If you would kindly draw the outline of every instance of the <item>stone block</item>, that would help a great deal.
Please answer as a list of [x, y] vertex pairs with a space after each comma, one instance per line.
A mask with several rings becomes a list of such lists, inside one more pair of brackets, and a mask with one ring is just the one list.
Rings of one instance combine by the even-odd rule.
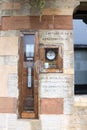
[[71, 98], [64, 98], [64, 113], [65, 115], [72, 114], [73, 114], [74, 110], [74, 101], [73, 97]]
[[[47, 8], [43, 9], [42, 15], [43, 14], [44, 15], [48, 14], [49, 15], [72, 15], [73, 11], [73, 8], [67, 8], [69, 9], [65, 8], [67, 9], [64, 8], [60, 9], [62, 8], [57, 8], [53, 9], [49, 7], [50, 8]], [[53, 3], [54, 3], [54, 2], [53, 1]]]
[[64, 69], [64, 72], [63, 70], [64, 74], [74, 75], [74, 68], [70, 69]]
[[31, 130], [42, 130], [41, 124], [41, 120], [31, 120], [30, 122], [31, 126]]
[[17, 97], [17, 99], [19, 94], [18, 91], [18, 78], [17, 74], [13, 73], [11, 74], [9, 74], [8, 77], [8, 96], [11, 97]]
[[7, 65], [3, 65], [1, 66], [0, 67], [0, 96], [3, 97], [7, 97], [8, 95], [8, 78], [9, 72], [11, 74], [12, 73], [16, 73], [17, 75], [17, 66], [7, 66], [9, 65], [5, 66]]
[[13, 66], [13, 65], [17, 66], [18, 60], [18, 56], [9, 56], [5, 55], [7, 56], [0, 56], [0, 65], [9, 65]]
[[64, 51], [63, 62], [64, 62], [63, 66], [64, 68], [62, 69], [73, 69], [74, 67], [74, 55], [72, 51]]
[[18, 54], [18, 37], [12, 36], [14, 37], [0, 37], [0, 55], [8, 55], [15, 56], [13, 55], [17, 56]]
[[10, 130], [16, 130], [17, 119], [17, 115], [15, 114], [8, 114], [7, 123], [7, 129]]
[[15, 9], [16, 10], [21, 9], [21, 7], [20, 3], [16, 2], [12, 3], [14, 2], [3, 2], [2, 5], [2, 10], [10, 10]]
[[0, 98], [0, 113], [16, 113], [17, 107], [17, 99], [15, 98], [1, 97]]
[[87, 97], [85, 96], [76, 96], [74, 99], [74, 106], [77, 107], [87, 107]]
[[16, 37], [20, 35], [20, 31], [18, 30], [8, 30], [2, 31], [1, 29], [0, 33], [0, 37], [11, 37], [15, 36]]
[[40, 30], [39, 33], [40, 40], [39, 38], [40, 42], [41, 43], [45, 44], [49, 45], [47, 44], [51, 45], [56, 44], [56, 45], [60, 44], [58, 45], [63, 45], [65, 51], [66, 50], [73, 51], [72, 35], [72, 30]]
[[62, 74], [58, 74], [52, 73], [54, 75], [51, 75], [51, 73], [49, 74], [44, 74], [42, 77], [40, 74], [40, 78], [38, 79], [40, 79], [39, 83], [40, 87], [40, 97], [43, 98], [63, 98], [68, 97], [66, 98], [72, 97], [74, 92], [73, 91], [74, 89], [73, 84], [74, 84], [73, 82], [74, 78], [73, 80], [73, 75], [65, 74], [67, 75]]
[[0, 113], [0, 130], [7, 130], [7, 116], [8, 118], [7, 114], [3, 113]]
[[51, 99], [47, 98], [45, 99], [44, 97], [44, 99], [40, 99], [40, 113], [43, 114], [63, 114], [63, 107], [64, 103], [63, 105], [63, 99], [61, 98], [49, 98]]
[[74, 114], [81, 115], [87, 115], [87, 106], [74, 106]]
[[42, 126], [42, 130], [56, 130], [60, 129], [61, 130], [62, 126], [62, 115], [57, 116], [59, 115], [40, 115], [41, 124]]
[[[30, 120], [24, 119], [26, 120], [19, 119], [18, 118], [16, 122], [16, 126], [15, 130], [33, 130], [31, 125]], [[36, 130], [35, 128], [34, 130]], [[13, 130], [13, 129], [12, 128], [12, 130]]]
[[73, 35], [73, 34], [71, 30], [70, 31], [66, 31], [66, 36], [65, 34], [66, 37], [64, 43], [64, 51], [69, 51], [73, 52], [74, 50]]
[[42, 126], [42, 130], [59, 130], [57, 129], [64, 130], [76, 130], [74, 128], [73, 121], [72, 123], [73, 119], [72, 115], [40, 115], [40, 118]]
[[[72, 16], [66, 15], [67, 16], [62, 15], [58, 16], [60, 15], [54, 16], [54, 24], [53, 21], [53, 17], [49, 15], [43, 15], [42, 20], [41, 18], [41, 23], [40, 21], [40, 17], [38, 16], [17, 16], [9, 17], [9, 13], [12, 13], [10, 12], [5, 12], [8, 13], [8, 16], [4, 17], [2, 17], [2, 30], [23, 30], [25, 29], [29, 30], [27, 29], [34, 30], [39, 30], [43, 29], [44, 30], [49, 29], [47, 30], [51, 29], [50, 26], [51, 25], [53, 25], [54, 29], [65, 30], [72, 30]], [[7, 21], [9, 22], [6, 22]]]

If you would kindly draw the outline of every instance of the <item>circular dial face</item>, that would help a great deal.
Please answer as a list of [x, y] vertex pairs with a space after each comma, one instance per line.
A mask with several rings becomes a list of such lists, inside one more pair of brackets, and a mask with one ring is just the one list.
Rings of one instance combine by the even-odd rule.
[[53, 50], [49, 50], [46, 55], [47, 59], [50, 60], [54, 60], [56, 56], [55, 52]]

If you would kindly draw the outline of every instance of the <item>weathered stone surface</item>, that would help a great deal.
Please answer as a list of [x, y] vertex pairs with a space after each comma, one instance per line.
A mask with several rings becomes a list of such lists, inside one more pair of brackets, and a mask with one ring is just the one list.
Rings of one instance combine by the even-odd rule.
[[74, 128], [72, 115], [40, 115], [40, 119], [42, 123], [42, 130], [59, 130], [57, 129], [64, 130], [76, 130], [72, 128]]
[[[73, 58], [73, 54], [72, 36], [72, 31], [66, 30], [57, 30], [59, 31], [51, 30], [40, 30], [40, 35], [41, 37], [39, 42], [51, 45], [54, 44], [59, 45], [57, 44], [62, 45], [64, 53], [64, 66], [65, 68], [63, 72], [64, 73], [57, 73], [41, 74], [39, 80], [40, 84], [39, 85], [40, 90], [39, 101], [41, 101], [41, 104], [39, 104], [39, 107], [41, 111], [41, 114], [39, 110], [39, 115], [44, 114], [48, 115], [47, 114], [53, 115], [51, 119], [51, 115], [50, 118], [50, 120], [48, 122], [49, 117], [43, 118], [41, 118], [41, 125], [40, 122], [35, 123], [28, 120], [25, 121], [23, 120], [20, 121], [16, 119], [16, 117], [10, 115], [8, 119], [7, 118], [8, 124], [8, 130], [23, 130], [27, 130], [27, 128], [31, 130], [33, 129], [36, 130], [58, 130], [58, 128], [61, 129], [69, 129], [69, 127], [71, 128], [72, 126], [69, 126], [70, 121], [69, 123], [68, 121], [72, 118], [70, 117], [66, 117], [67, 119], [67, 121], [65, 121], [64, 116], [65, 115], [73, 114], [73, 74], [70, 75], [66, 70], [66, 74], [64, 74], [66, 69], [68, 69], [68, 72], [71, 68], [73, 71], [73, 66], [72, 62]], [[18, 91], [17, 87], [18, 83], [17, 81], [18, 79], [17, 74], [18, 50], [18, 35], [21, 33], [17, 32], [13, 32], [13, 34], [11, 34], [11, 31], [5, 33], [4, 31], [2, 32], [1, 33], [2, 38], [3, 40], [5, 37], [5, 41], [2, 40], [2, 42], [4, 46], [0, 46], [3, 48], [6, 46], [7, 40], [10, 41], [12, 44], [8, 43], [9, 47], [13, 44], [14, 45], [13, 48], [15, 47], [15, 49], [14, 53], [11, 47], [9, 53], [8, 50], [4, 52], [3, 53], [2, 52], [0, 57], [1, 59], [1, 67], [0, 67], [2, 71], [1, 72], [6, 74], [6, 77], [1, 81], [6, 81], [4, 85], [3, 82], [1, 82], [1, 89], [3, 84], [4, 88], [1, 90], [6, 91], [3, 95], [4, 96], [14, 97], [18, 97]], [[56, 114], [62, 114], [62, 118], [61, 116], [55, 118]], [[53, 103], [51, 99], [51, 98], [54, 98]], [[13, 38], [14, 41], [15, 42], [11, 42], [12, 40]], [[17, 36], [15, 37], [14, 36], [15, 34]], [[16, 44], [16, 48], [15, 45], [15, 43]], [[5, 52], [6, 52], [6, 54], [4, 54]], [[3, 56], [2, 54], [3, 54], [5, 55]], [[14, 69], [11, 68], [15, 67], [14, 68]], [[54, 122], [53, 123], [53, 124], [50, 123]], [[15, 40], [14, 39], [16, 38], [16, 40]], [[69, 56], [67, 55], [70, 54]], [[68, 43], [69, 41], [69, 45]], [[68, 67], [67, 65], [68, 63]], [[1, 78], [2, 79], [2, 75]], [[46, 97], [46, 101], [45, 99]], [[64, 122], [63, 120], [64, 118]], [[16, 124], [15, 122], [16, 120]], [[60, 123], [61, 121], [61, 125]], [[37, 125], [37, 129], [36, 127]]]
[[71, 98], [64, 98], [64, 114], [67, 115], [72, 114], [73, 116], [74, 109], [74, 105], [73, 107], [74, 102], [73, 101], [73, 97]]
[[0, 56], [0, 65], [9, 65], [13, 66], [13, 65], [17, 66], [18, 62], [18, 56]]
[[42, 126], [42, 130], [57, 130], [62, 128], [62, 117], [63, 119], [62, 115], [57, 116], [59, 115], [40, 115], [40, 118]]
[[73, 46], [72, 42], [70, 42], [68, 43], [69, 40], [73, 41], [72, 40], [72, 31], [70, 30], [40, 30], [39, 35], [40, 39], [40, 43], [52, 45], [55, 44], [64, 44], [64, 50], [72, 50]]
[[17, 107], [17, 99], [15, 98], [1, 97], [0, 98], [0, 113], [16, 113]]
[[7, 126], [8, 130], [16, 130], [16, 129], [17, 125], [16, 127], [17, 121], [17, 115], [15, 114], [8, 114], [7, 119]]
[[72, 69], [73, 68], [69, 69], [64, 69], [64, 74], [69, 74], [74, 75], [74, 68]]
[[[26, 30], [24, 29], [29, 30], [39, 30], [43, 29], [44, 30], [49, 29], [47, 30], [52, 29], [67, 30], [72, 30], [72, 17], [69, 15], [64, 16], [66, 15], [56, 15], [58, 16], [49, 15], [45, 14], [47, 15], [43, 15], [40, 19], [40, 16], [20, 16], [22, 15], [18, 16], [13, 16], [9, 17], [11, 16], [6, 17], [2, 17], [2, 24], [1, 29], [4, 30]], [[7, 21], [9, 22], [6, 22]]]
[[6, 130], [7, 128], [7, 114], [0, 113], [0, 129], [3, 130], [3, 129]]
[[21, 9], [20, 3], [16, 2], [15, 3], [11, 2], [3, 2], [2, 5], [2, 10], [13, 10], [11, 9], [16, 10]]
[[74, 99], [74, 106], [77, 107], [83, 107], [81, 108], [86, 107], [87, 107], [87, 96], [76, 96]]
[[[28, 3], [31, 1], [27, 0], [29, 1], [25, 0], [27, 1], [20, 0], [22, 1], [15, 0], [14, 2], [12, 1], [6, 0], [8, 1], [2, 0], [1, 5], [1, 15], [7, 16], [14, 15], [32, 15], [37, 16], [35, 15], [40, 15], [40, 10], [34, 8], [32, 9], [30, 4]], [[43, 13], [44, 13], [44, 11], [46, 12], [47, 9], [51, 9], [52, 10], [52, 14], [51, 11], [44, 14], [46, 15], [46, 14], [50, 15], [48, 14], [54, 15], [58, 14], [61, 15], [59, 14], [72, 15], [73, 13], [74, 6], [75, 7], [80, 3], [74, 0], [70, 1], [71, 0], [55, 0], [55, 3], [54, 0], [47, 0], [46, 3]], [[59, 10], [58, 12], [57, 10], [57, 14], [56, 11], [54, 10], [59, 9]], [[67, 10], [68, 11], [64, 11], [64, 10]], [[63, 10], [63, 11], [60, 11], [61, 10]]]
[[28, 119], [25, 120], [17, 119], [17, 115], [15, 114], [10, 114], [2, 113], [4, 114], [0, 113], [0, 130], [29, 130], [27, 129], [32, 130], [42, 130], [40, 129], [34, 129], [31, 127], [35, 125], [32, 124], [37, 124], [37, 119], [36, 121], [32, 121], [32, 122]]
[[3, 65], [1, 66], [0, 64], [0, 96], [3, 97], [3, 96], [6, 97], [8, 96], [8, 83], [7, 85], [8, 79], [8, 74], [11, 73], [9, 74], [13, 73], [17, 73], [17, 66], [13, 66]]
[[63, 70], [64, 74], [74, 74], [74, 68], [73, 70], [74, 66], [74, 62], [73, 47], [73, 40], [72, 40], [73, 38], [71, 29], [70, 31], [68, 30], [40, 30], [39, 34], [40, 38], [40, 43], [46, 45], [55, 45], [62, 46], [63, 60]]
[[64, 51], [64, 58], [63, 56], [64, 66], [63, 64], [64, 69], [71, 69], [72, 68], [73, 70], [74, 66], [74, 56], [73, 51]]
[[64, 51], [72, 51], [73, 53], [74, 49], [74, 43], [72, 39], [74, 39], [72, 37], [72, 33], [69, 35], [67, 35], [67, 38], [64, 42]]
[[48, 74], [40, 75], [40, 97], [43, 98], [57, 98], [72, 97], [73, 95], [73, 76], [71, 75], [66, 75], [62, 74], [58, 73], [60, 74], [55, 74], [55, 72], [52, 76], [51, 74], [52, 73]]
[[31, 130], [41, 130], [42, 128], [41, 120], [32, 120], [30, 121], [31, 125]]
[[48, 98], [42, 98], [40, 101], [40, 114], [57, 114], [57, 115], [59, 114], [63, 114], [63, 104], [64, 106], [63, 98], [50, 98], [52, 99]]
[[[65, 17], [62, 18], [60, 22], [59, 21], [60, 17], [51, 17], [51, 15], [48, 19], [42, 18], [44, 22], [46, 27], [49, 29], [60, 29], [60, 30], [40, 30], [40, 43], [43, 43], [51, 45], [55, 44], [59, 44], [63, 46], [64, 54], [64, 63], [63, 61], [64, 67], [62, 75], [58, 73], [54, 75], [54, 73], [40, 75], [40, 87], [39, 85], [40, 91], [39, 100], [46, 97], [47, 98], [51, 101], [50, 99], [51, 97], [56, 98], [64, 98], [64, 105], [63, 114], [57, 116], [56, 114], [48, 115], [49, 114], [43, 115], [42, 116], [39, 112], [39, 117], [38, 121], [27, 120], [17, 119], [17, 114], [7, 114], [3, 113], [2, 115], [0, 112], [0, 130], [59, 130], [87, 130], [87, 97], [83, 98], [83, 96], [79, 97], [79, 98], [74, 100], [73, 97], [73, 91], [74, 86], [73, 79], [74, 70], [73, 61], [73, 43], [72, 26], [71, 22], [72, 20], [72, 16], [69, 16], [69, 19]], [[0, 39], [0, 96], [3, 97], [9, 96], [10, 97], [18, 97], [17, 92], [18, 94], [17, 87], [17, 79], [18, 79], [17, 75], [18, 49], [18, 37], [20, 33], [19, 30], [17, 31], [10, 30], [8, 31], [1, 31], [0, 34], [1, 38]], [[65, 16], [65, 15], [69, 14], [71, 15], [73, 8], [83, 1], [84, 3], [84, 0], [54, 0], [48, 0], [44, 11], [46, 14], [48, 9], [49, 15], [60, 14]], [[0, 16], [18, 16], [33, 15], [37, 16], [41, 13], [37, 10], [36, 12], [36, 9], [32, 11], [30, 8], [29, 1], [27, 0], [21, 0], [21, 10], [18, 4], [18, 6], [13, 6], [15, 7], [12, 11], [11, 4], [7, 7], [5, 2], [12, 2], [12, 0], [1, 0], [0, 3]], [[40, 19], [39, 16], [37, 20], [39, 22], [35, 23], [34, 27], [32, 21], [32, 28], [26, 28], [29, 27], [29, 19], [27, 19], [28, 23], [26, 27], [26, 20], [24, 21], [25, 23], [25, 29], [30, 29], [34, 28], [35, 30], [35, 26], [39, 23], [38, 26], [39, 30]], [[15, 29], [13, 28], [19, 29], [20, 23], [21, 22], [23, 18], [19, 21], [18, 19], [18, 24], [15, 24], [15, 27], [13, 27], [14, 23], [13, 21], [12, 27], [11, 29]], [[11, 17], [9, 20], [5, 19], [5, 22], [8, 23], [7, 26], [8, 27], [10, 19], [15, 19]], [[54, 11], [54, 9], [49, 12], [50, 8], [51, 7], [56, 9]], [[45, 25], [41, 23], [42, 29], [45, 29], [43, 25]], [[20, 2], [20, 0], [15, 0], [15, 2]], [[54, 25], [53, 21], [55, 18], [56, 20]], [[20, 29], [24, 24], [22, 23]], [[63, 29], [61, 25], [62, 25], [64, 24]], [[66, 27], [66, 30], [64, 30], [64, 27]], [[48, 21], [49, 19], [49, 25], [48, 23], [47, 25]], [[65, 23], [64, 22], [64, 18], [65, 18]], [[6, 28], [6, 29], [10, 29], [10, 28]], [[70, 29], [72, 30], [67, 30]], [[5, 27], [5, 23], [4, 24]]]
[[[87, 115], [87, 107], [85, 106], [74, 106], [74, 114], [81, 115]], [[78, 119], [78, 118], [77, 117], [77, 119]]]
[[4, 31], [0, 31], [0, 37], [9, 37], [10, 36], [11, 37], [16, 36], [14, 37], [19, 36], [20, 32], [19, 30], [6, 30]]
[[74, 106], [74, 111], [72, 116], [71, 117], [72, 121], [71, 119], [72, 123], [73, 124], [69, 126], [71, 126], [75, 129], [72, 130], [77, 130], [78, 127], [79, 130], [86, 129], [87, 129], [87, 107], [82, 106], [78, 107], [80, 106]]
[[8, 96], [11, 97], [17, 97], [17, 99], [19, 94], [18, 93], [18, 75], [14, 73], [10, 74], [8, 76]]
[[18, 55], [18, 37], [14, 36], [10, 37], [0, 37], [0, 55], [9, 55], [13, 56], [14, 55]]
[[[32, 128], [32, 126], [29, 119], [21, 120], [21, 119], [17, 119], [17, 121], [16, 121], [16, 127], [15, 130], [33, 130]], [[34, 130], [37, 130], [37, 129], [34, 129]], [[38, 130], [40, 130], [38, 129]], [[14, 127], [13, 127], [14, 128]], [[13, 129], [12, 129], [13, 130]]]
[[45, 8], [47, 9], [43, 9], [42, 15], [47, 15], [45, 14], [52, 15], [67, 15], [65, 14], [70, 15], [73, 13], [73, 8], [54, 8], [56, 9], [49, 8]]

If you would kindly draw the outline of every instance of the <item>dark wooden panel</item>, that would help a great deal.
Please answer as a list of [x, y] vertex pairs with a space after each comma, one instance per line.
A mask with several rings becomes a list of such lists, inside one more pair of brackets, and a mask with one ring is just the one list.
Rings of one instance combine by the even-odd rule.
[[[33, 84], [31, 88], [28, 88], [27, 83], [28, 85], [28, 71], [26, 67], [28, 63], [28, 61], [25, 62], [24, 59], [24, 37], [22, 37], [21, 36], [20, 45], [19, 55], [20, 53], [19, 60], [19, 85], [20, 92], [19, 99], [19, 111], [20, 117], [25, 118], [37, 118], [38, 116], [38, 76], [36, 70], [36, 66], [34, 65], [32, 74], [33, 78]], [[35, 34], [35, 48], [34, 53], [35, 51], [34, 61], [35, 63], [38, 59], [38, 54], [39, 56], [38, 49], [38, 32], [37, 33], [36, 31], [32, 33]], [[22, 35], [24, 36], [24, 34], [31, 34], [31, 33], [27, 31], [28, 32], [22, 32]]]
[[63, 29], [61, 30], [66, 29], [72, 29], [72, 16], [66, 16], [60, 15], [62, 16], [53, 16], [55, 17], [51, 16], [42, 16], [41, 21], [40, 23], [40, 17], [38, 16], [14, 16], [8, 17], [10, 16], [2, 17], [2, 28], [0, 29], [5, 30], [17, 30], [32, 29], [36, 30], [43, 29]]

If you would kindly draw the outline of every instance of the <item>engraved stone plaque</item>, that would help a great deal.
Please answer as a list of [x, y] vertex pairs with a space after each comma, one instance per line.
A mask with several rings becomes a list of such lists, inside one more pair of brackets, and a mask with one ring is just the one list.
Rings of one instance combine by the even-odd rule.
[[40, 30], [39, 33], [40, 39], [40, 43], [48, 44], [46, 43], [52, 44], [50, 43], [54, 44], [52, 43], [59, 43], [57, 42], [63, 43], [59, 41], [62, 41], [67, 40], [65, 41], [69, 40], [69, 42], [71, 38], [72, 40], [72, 31], [70, 30]]
[[51, 74], [47, 75], [49, 74], [40, 77], [40, 97], [43, 98], [62, 98], [70, 96], [72, 96], [72, 92], [71, 94], [73, 87], [73, 75], [66, 75], [60, 74], [56, 74], [52, 73], [54, 74]]

